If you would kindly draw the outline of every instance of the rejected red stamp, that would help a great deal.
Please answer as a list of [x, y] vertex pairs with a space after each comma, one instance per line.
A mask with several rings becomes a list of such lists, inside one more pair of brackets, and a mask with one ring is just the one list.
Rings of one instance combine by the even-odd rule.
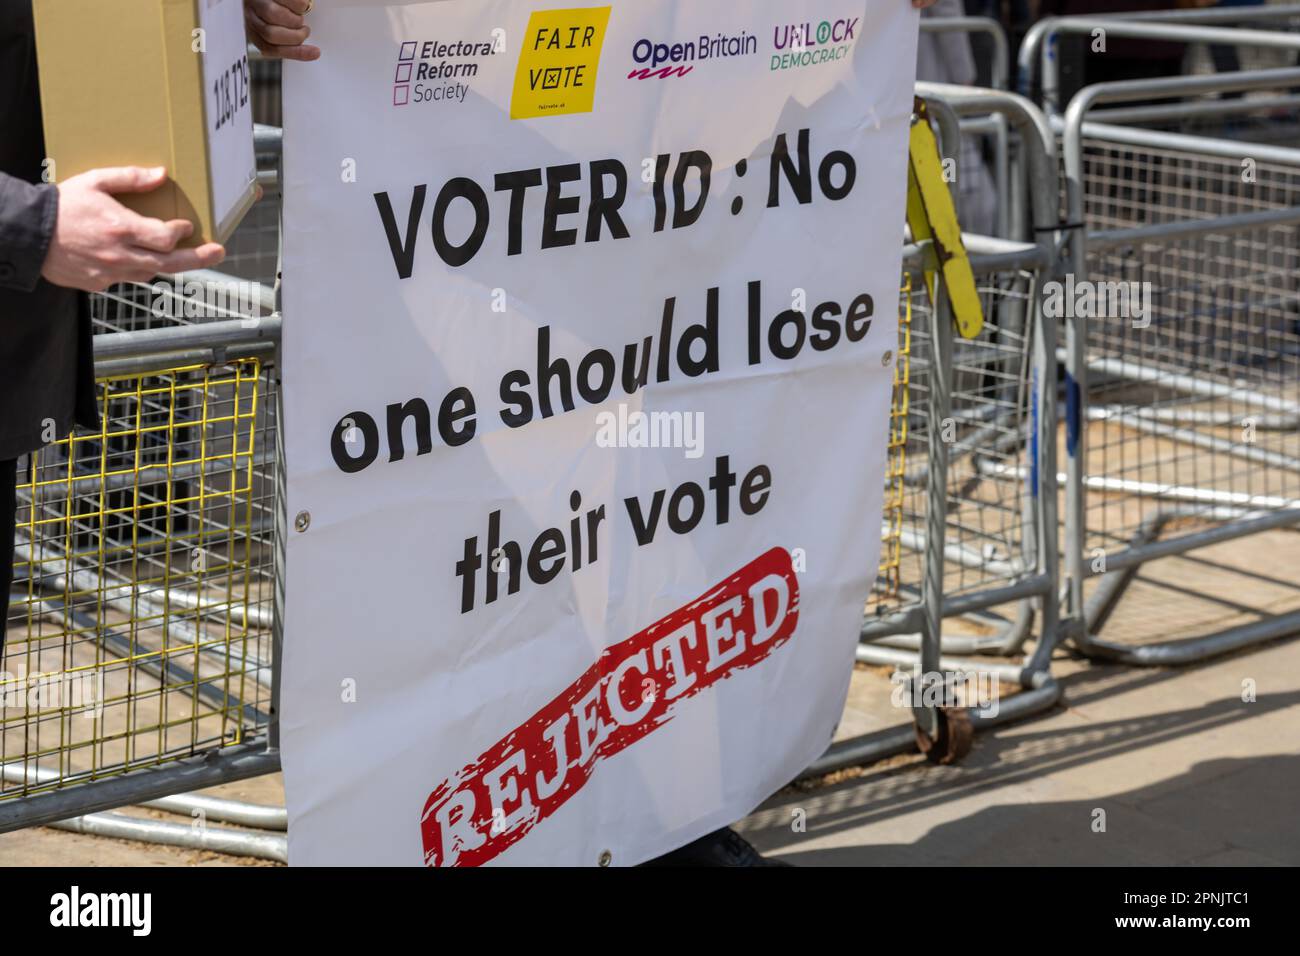
[[524, 836], [588, 782], [597, 764], [640, 740], [671, 719], [676, 705], [727, 677], [760, 662], [793, 635], [798, 621], [799, 591], [789, 552], [780, 547], [771, 549], [693, 601], [631, 637], [606, 649], [589, 669], [537, 713], [431, 792], [420, 818], [426, 866], [476, 866], [488, 862]]

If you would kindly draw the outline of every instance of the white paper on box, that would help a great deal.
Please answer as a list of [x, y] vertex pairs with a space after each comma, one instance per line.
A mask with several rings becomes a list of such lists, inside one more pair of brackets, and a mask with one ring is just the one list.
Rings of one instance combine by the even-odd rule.
[[199, 0], [199, 24], [204, 33], [203, 73], [214, 225], [224, 224], [240, 205], [249, 183], [257, 176], [252, 134], [251, 79], [248, 63], [242, 0]]

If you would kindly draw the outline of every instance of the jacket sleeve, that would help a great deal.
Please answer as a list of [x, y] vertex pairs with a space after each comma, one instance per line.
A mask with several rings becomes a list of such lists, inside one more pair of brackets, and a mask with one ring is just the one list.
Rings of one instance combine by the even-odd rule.
[[37, 285], [55, 228], [58, 210], [58, 190], [53, 184], [32, 184], [0, 172], [0, 287], [30, 293]]

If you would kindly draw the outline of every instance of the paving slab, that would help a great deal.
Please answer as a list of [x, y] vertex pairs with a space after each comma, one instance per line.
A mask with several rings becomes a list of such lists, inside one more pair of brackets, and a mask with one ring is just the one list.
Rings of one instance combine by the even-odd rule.
[[[939, 767], [912, 756], [837, 778], [825, 785], [786, 788], [738, 826], [759, 848], [799, 865], [1237, 865], [1300, 865], [1300, 642], [1291, 638], [1186, 669], [1134, 669], [1062, 659], [1057, 662], [1066, 702], [1043, 716], [979, 734], [973, 752], [958, 766]], [[859, 712], [888, 695], [890, 685], [879, 671], [858, 670], [851, 695]], [[1243, 680], [1255, 681], [1255, 698], [1243, 700]]]

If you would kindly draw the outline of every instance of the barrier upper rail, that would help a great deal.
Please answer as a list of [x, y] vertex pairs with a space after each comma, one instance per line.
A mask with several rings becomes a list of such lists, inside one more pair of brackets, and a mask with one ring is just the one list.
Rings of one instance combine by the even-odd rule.
[[1048, 17], [1036, 23], [1027, 34], [1021, 46], [1018, 59], [1018, 85], [1022, 95], [1027, 95], [1033, 89], [1036, 65], [1041, 69], [1041, 103], [1050, 116], [1058, 114], [1060, 60], [1053, 53], [1050, 39], [1061, 34], [1091, 34], [1098, 29], [1119, 38], [1194, 42], [1300, 51], [1300, 34], [1174, 22], [1151, 22], [1107, 15], [1087, 17]]
[[1245, 21], [1281, 19], [1300, 16], [1300, 4], [1276, 4], [1245, 8], [1238, 6], [1223, 8], [1157, 10], [1135, 11], [1106, 14], [1107, 19], [1132, 19], [1153, 22], [1220, 24]]

